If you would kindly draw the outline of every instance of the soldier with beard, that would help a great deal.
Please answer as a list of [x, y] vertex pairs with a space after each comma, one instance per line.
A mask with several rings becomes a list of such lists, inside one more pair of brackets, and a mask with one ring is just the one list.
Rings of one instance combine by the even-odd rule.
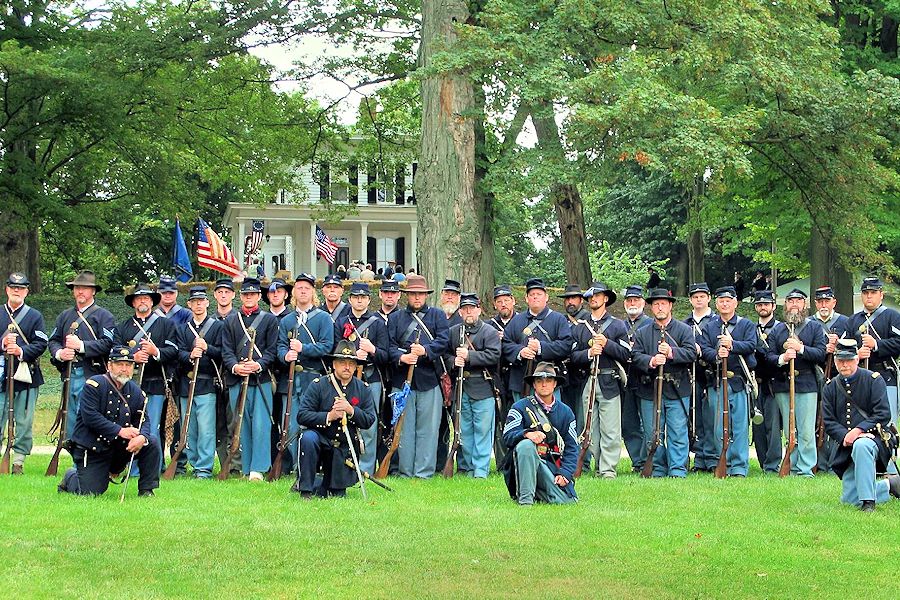
[[345, 316], [350, 309], [349, 305], [341, 299], [343, 292], [343, 284], [341, 278], [333, 274], [325, 277], [322, 286], [322, 292], [325, 302], [321, 308], [330, 314], [333, 322], [336, 322], [340, 317]]
[[790, 433], [789, 424], [789, 370], [792, 359], [794, 364], [795, 414], [797, 445], [790, 457], [791, 473], [813, 478], [813, 469], [817, 462], [815, 431], [818, 387], [816, 370], [824, 363], [827, 340], [821, 326], [806, 316], [806, 305], [807, 295], [796, 287], [785, 296], [784, 322], [773, 328], [766, 362], [776, 370], [773, 385], [777, 405], [781, 414], [782, 429], [787, 437]]
[[[644, 442], [644, 432], [642, 424], [640, 409], [640, 399], [637, 394], [638, 380], [640, 374], [633, 368], [629, 358], [628, 375], [628, 384], [622, 393], [621, 426], [623, 440], [632, 463], [632, 467], [635, 472], [641, 472], [646, 458], [647, 448]], [[645, 302], [642, 287], [638, 285], [633, 285], [626, 288], [623, 302], [626, 313], [625, 325], [627, 329], [629, 348], [633, 348], [635, 337], [637, 330], [652, 323], [653, 319], [644, 313]]]
[[776, 349], [774, 340], [771, 336], [773, 329], [781, 323], [774, 317], [775, 301], [774, 293], [769, 290], [754, 292], [754, 306], [758, 316], [757, 332], [759, 343], [756, 353], [757, 362], [756, 375], [759, 385], [759, 397], [756, 404], [762, 413], [763, 423], [753, 425], [753, 441], [760, 466], [767, 473], [777, 473], [782, 459], [781, 432], [781, 418], [775, 399], [773, 381], [777, 370], [766, 361], [766, 357], [771, 350]]
[[[817, 446], [819, 436], [818, 423], [823, 420], [821, 410], [824, 387], [836, 373], [833, 362], [837, 341], [848, 337], [848, 317], [835, 311], [837, 301], [833, 289], [827, 285], [815, 289], [815, 299], [816, 311], [814, 318], [823, 326], [828, 342], [826, 346], [826, 362], [824, 368], [823, 386], [819, 390], [820, 395], [819, 414], [817, 418]], [[831, 459], [837, 446], [835, 442], [829, 436], [825, 435], [818, 453], [818, 472], [831, 472]]]
[[[492, 375], [499, 399], [497, 407], [494, 443], [495, 462], [499, 466], [502, 462], [506, 452], [506, 448], [502, 441], [502, 431], [506, 416], [513, 403], [513, 399], [509, 384], [511, 363], [503, 357], [501, 352], [496, 368]], [[498, 285], [493, 289], [493, 304], [496, 314], [486, 322], [497, 331], [498, 337], [502, 344], [505, 329], [515, 315], [515, 299], [510, 287], [506, 285]]]

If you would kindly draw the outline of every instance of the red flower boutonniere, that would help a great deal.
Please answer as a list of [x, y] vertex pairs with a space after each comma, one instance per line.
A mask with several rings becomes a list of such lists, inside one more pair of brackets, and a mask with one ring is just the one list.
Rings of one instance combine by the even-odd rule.
[[354, 396], [350, 400], [351, 405], [356, 406], [358, 405], [360, 401], [359, 398]]

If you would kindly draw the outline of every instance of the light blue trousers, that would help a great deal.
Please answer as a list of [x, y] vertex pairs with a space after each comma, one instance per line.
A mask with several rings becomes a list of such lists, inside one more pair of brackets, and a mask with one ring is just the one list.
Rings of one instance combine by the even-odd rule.
[[[652, 477], [685, 477], [688, 458], [689, 446], [687, 420], [689, 397], [674, 399], [663, 397], [660, 418], [660, 444], [654, 455]], [[641, 413], [642, 421], [645, 425], [644, 432], [645, 443], [649, 449], [654, 430], [653, 424], [655, 419], [654, 404], [652, 399], [641, 398]]]
[[[188, 428], [187, 443], [184, 453], [192, 467], [195, 476], [203, 478], [211, 477], [215, 455], [216, 427], [216, 393], [195, 395], [193, 400]], [[182, 422], [184, 427], [184, 417], [187, 411], [187, 397], [182, 397], [180, 401], [180, 407]]]
[[462, 452], [458, 453], [457, 459], [460, 470], [470, 472], [475, 478], [487, 478], [490, 468], [490, 462], [493, 442], [495, 415], [495, 402], [493, 396], [481, 399], [473, 399], [463, 391], [460, 419], [460, 432]]
[[376, 419], [372, 426], [359, 432], [364, 446], [364, 452], [359, 456], [360, 470], [371, 474], [375, 472], [377, 453], [378, 431], [382, 389], [383, 384], [380, 382], [373, 382], [368, 384], [374, 400]]
[[434, 475], [438, 440], [438, 431], [441, 417], [443, 398], [438, 386], [426, 391], [411, 391], [404, 410], [404, 422], [400, 437], [399, 456], [399, 469], [400, 475], [408, 477], [428, 478]]
[[[267, 382], [259, 385], [249, 385], [245, 403], [240, 433], [242, 464], [242, 473], [247, 476], [251, 471], [262, 473], [267, 472], [271, 465], [272, 390], [271, 383]], [[240, 393], [241, 384], [234, 384], [229, 389], [232, 412], [236, 410], [238, 397]]]
[[[749, 428], [747, 400], [746, 392], [742, 390], [736, 392], [729, 390], [728, 394], [729, 406], [729, 425], [730, 443], [726, 457], [728, 475], [746, 476], [748, 472], [749, 460]], [[721, 456], [723, 431], [722, 414], [722, 400], [721, 389], [708, 387], [708, 400], [715, 419], [715, 434], [713, 439], [715, 446], [715, 456]]]
[[842, 480], [842, 491], [841, 502], [858, 506], [867, 500], [873, 500], [877, 503], [887, 502], [890, 498], [888, 481], [884, 479], [876, 481], [876, 466], [877, 446], [875, 441], [871, 439], [860, 437], [854, 443], [851, 451], [852, 463], [844, 473]]
[[537, 447], [530, 439], [524, 439], [515, 446], [516, 468], [518, 503], [524, 505], [532, 505], [535, 500], [553, 504], [565, 504], [575, 502], [575, 498], [570, 497], [564, 490], [555, 484], [553, 473], [537, 452]]
[[[791, 473], [809, 477], [814, 476], [812, 470], [818, 461], [815, 432], [817, 408], [817, 392], [806, 392], [804, 393], [795, 393], [796, 447], [790, 456], [791, 466]], [[775, 398], [781, 417], [782, 430], [786, 439], [789, 434], [789, 393], [779, 393], [775, 393]]]
[[[15, 436], [13, 442], [13, 464], [23, 465], [25, 456], [30, 455], [33, 445], [33, 424], [36, 402], [39, 388], [36, 387], [14, 392], [13, 408], [14, 412]], [[7, 431], [8, 410], [7, 395], [5, 391], [0, 396], [0, 445], [4, 450], [7, 442], [5, 438]]]

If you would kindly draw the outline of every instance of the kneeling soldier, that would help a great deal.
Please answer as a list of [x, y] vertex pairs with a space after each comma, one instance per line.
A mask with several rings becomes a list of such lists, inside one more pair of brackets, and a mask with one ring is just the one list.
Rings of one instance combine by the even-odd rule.
[[106, 491], [113, 475], [117, 475], [125, 469], [134, 452], [140, 473], [138, 487], [140, 496], [151, 496], [159, 484], [161, 452], [159, 439], [151, 433], [151, 424], [144, 416], [146, 397], [132, 377], [134, 369], [134, 358], [128, 347], [116, 345], [110, 352], [107, 373], [88, 378], [80, 396], [80, 407], [68, 446], [75, 466], [68, 470], [58, 488], [58, 491], [84, 495], [99, 495]]
[[575, 416], [570, 408], [554, 397], [555, 388], [562, 379], [551, 362], [541, 362], [535, 368], [534, 373], [524, 379], [534, 388], [534, 395], [522, 398], [514, 403], [507, 416], [503, 432], [504, 445], [509, 449], [503, 471], [510, 496], [522, 505], [532, 505], [535, 500], [556, 504], [572, 503], [577, 500], [574, 487], [574, 471], [576, 467], [578, 450]]
[[892, 476], [885, 480], [876, 480], [876, 473], [886, 470], [891, 453], [882, 436], [890, 420], [890, 407], [884, 378], [877, 372], [860, 368], [856, 340], [842, 339], [837, 341], [835, 360], [839, 376], [832, 379], [826, 386], [823, 393], [823, 414], [826, 433], [837, 442], [838, 448], [833, 458], [832, 468], [842, 481], [842, 502], [857, 506], [864, 512], [875, 511], [875, 504], [887, 502], [891, 496], [900, 497], [900, 477]]
[[[357, 364], [356, 349], [353, 343], [347, 340], [340, 340], [337, 344], [332, 359], [333, 373], [314, 380], [301, 397], [297, 419], [300, 426], [304, 428], [300, 440], [300, 466], [298, 487], [302, 497], [310, 498], [314, 491], [319, 497], [344, 496], [346, 488], [355, 484], [357, 480], [350, 445], [352, 439], [357, 457], [362, 454], [359, 432], [372, 426], [376, 419], [373, 394], [367, 384], [354, 376]], [[324, 474], [321, 484], [315, 489], [315, 477], [320, 463]]]

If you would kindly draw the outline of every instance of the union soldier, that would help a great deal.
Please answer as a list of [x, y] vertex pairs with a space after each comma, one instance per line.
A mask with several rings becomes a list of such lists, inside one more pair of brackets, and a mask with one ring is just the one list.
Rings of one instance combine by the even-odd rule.
[[[584, 408], [582, 404], [582, 393], [588, 378], [587, 368], [575, 368], [570, 357], [564, 359], [566, 364], [565, 369], [567, 376], [566, 383], [560, 387], [560, 398], [573, 412], [576, 416], [578, 431], [582, 431], [584, 418]], [[590, 317], [590, 311], [584, 307], [584, 300], [581, 286], [571, 284], [566, 286], [563, 293], [556, 296], [563, 300], [565, 315], [570, 323], [574, 338], [579, 323]]]
[[[448, 356], [454, 367], [453, 371], [456, 376], [455, 386], [462, 385], [462, 401], [460, 409], [460, 434], [461, 442], [457, 455], [457, 465], [460, 472], [468, 473], [477, 478], [486, 478], [489, 472], [495, 420], [495, 401], [491, 371], [496, 365], [501, 353], [501, 343], [495, 331], [481, 320], [481, 303], [476, 293], [462, 294], [459, 311], [463, 322], [450, 327]], [[463, 381], [458, 380], [459, 367], [463, 368]]]
[[350, 309], [348, 304], [341, 300], [343, 289], [342, 279], [337, 275], [328, 275], [323, 279], [322, 291], [325, 302], [323, 308], [331, 317], [334, 323], [341, 317], [345, 315]]
[[232, 279], [228, 278], [217, 279], [214, 288], [214, 295], [216, 303], [216, 311], [213, 317], [220, 321], [224, 321], [234, 310], [233, 303], [235, 295], [234, 283]]
[[[216, 411], [216, 450], [220, 463], [224, 463], [229, 450], [231, 427], [233, 420], [233, 415], [231, 414], [228, 388], [223, 380], [223, 385], [217, 394]], [[234, 283], [231, 278], [221, 278], [216, 281], [213, 293], [216, 305], [216, 309], [211, 316], [218, 321], [224, 321], [234, 312], [233, 301], [235, 296]], [[231, 468], [233, 473], [240, 473], [240, 455], [238, 451], [232, 459]]]
[[[273, 461], [278, 452], [277, 445], [280, 438], [280, 430], [283, 424], [277, 415], [283, 415], [283, 410], [288, 384], [288, 368], [283, 362], [277, 360], [272, 365], [270, 370], [275, 380], [275, 389], [273, 395], [273, 418], [275, 425], [272, 429], [271, 449]], [[269, 312], [277, 318], [279, 322], [291, 313], [289, 306], [293, 287], [281, 278], [274, 278], [265, 289], [261, 299], [269, 305]]]
[[768, 362], [767, 357], [771, 351], [779, 351], [779, 347], [772, 334], [776, 329], [780, 329], [783, 324], [774, 316], [775, 304], [774, 292], [767, 290], [754, 292], [754, 308], [758, 315], [757, 334], [759, 345], [755, 353], [757, 364], [755, 372], [759, 385], [759, 396], [757, 400], [757, 408], [761, 411], [763, 419], [762, 424], [753, 424], [753, 441], [760, 466], [766, 473], [778, 473], [782, 459], [782, 433], [780, 412], [775, 399], [774, 381], [778, 370], [777, 366]]
[[564, 306], [566, 315], [572, 325], [576, 325], [579, 321], [587, 319], [590, 315], [590, 311], [584, 307], [584, 300], [583, 293], [581, 286], [569, 284], [565, 288], [563, 294], [557, 295], [557, 297], [563, 299]]
[[[229, 387], [231, 412], [236, 410], [243, 377], [249, 377], [240, 436], [242, 473], [251, 481], [263, 481], [263, 475], [271, 466], [272, 387], [269, 369], [275, 360], [279, 326], [278, 319], [271, 314], [260, 310], [261, 285], [258, 279], [248, 277], [242, 282], [240, 294], [242, 306], [225, 321], [222, 348], [223, 365], [227, 374], [226, 382]], [[250, 329], [255, 331], [255, 342], [251, 351], [250, 346], [251, 335]]]
[[[309, 273], [300, 273], [296, 278], [293, 289], [293, 301], [296, 308], [282, 319], [278, 327], [277, 356], [284, 365], [296, 360], [293, 396], [289, 418], [291, 439], [297, 431], [297, 416], [299, 409], [299, 401], [306, 388], [317, 378], [327, 374], [324, 358], [334, 347], [334, 324], [329, 314], [314, 305], [315, 289], [315, 278]], [[295, 468], [299, 456], [297, 443], [293, 442], [285, 453], [289, 455], [291, 466], [289, 470]], [[282, 422], [283, 411], [278, 417]]]
[[383, 382], [378, 367], [386, 365], [390, 362], [388, 333], [386, 323], [380, 316], [369, 311], [370, 300], [370, 286], [364, 282], [356, 282], [351, 285], [349, 300], [351, 311], [343, 317], [339, 318], [335, 326], [335, 340], [345, 339], [353, 345], [359, 362], [357, 377], [367, 383], [373, 399], [376, 421], [369, 427], [361, 431], [362, 450], [359, 457], [361, 471], [371, 473], [375, 472], [377, 454], [378, 428], [377, 422], [383, 393]]
[[[640, 399], [637, 392], [639, 374], [629, 360], [627, 379], [628, 383], [622, 395], [621, 420], [621, 430], [625, 446], [631, 460], [633, 471], [640, 472], [646, 459], [647, 449], [644, 439], [644, 427], [642, 423], [640, 407]], [[644, 313], [645, 303], [642, 286], [632, 285], [625, 289], [623, 302], [626, 313], [625, 325], [627, 329], [629, 345], [633, 347], [637, 330], [652, 323], [653, 319]]]
[[95, 304], [95, 295], [103, 289], [96, 281], [95, 273], [82, 270], [75, 279], [65, 284], [73, 293], [75, 306], [66, 310], [57, 317], [48, 345], [53, 364], [64, 374], [66, 363], [73, 360], [67, 406], [66, 432], [60, 432], [67, 440], [72, 435], [79, 406], [79, 399], [86, 380], [91, 377], [106, 372], [105, 362], [113, 344], [115, 321], [111, 312]]
[[597, 474], [605, 478], [614, 478], [621, 453], [622, 438], [621, 425], [621, 398], [625, 372], [624, 367], [631, 359], [631, 349], [625, 324], [610, 314], [606, 308], [616, 302], [617, 294], [602, 282], [594, 282], [584, 294], [591, 312], [573, 328], [574, 348], [572, 355], [573, 368], [580, 374], [584, 384], [577, 406], [576, 422], [579, 433], [585, 431], [585, 420], [589, 405], [591, 363], [597, 358], [597, 375], [594, 398], [594, 412], [590, 434], [590, 451], [585, 457], [585, 464], [589, 466], [591, 455], [595, 457]]
[[177, 365], [178, 349], [174, 324], [167, 319], [153, 312], [153, 307], [160, 302], [160, 294], [154, 291], [146, 284], [137, 284], [132, 293], [125, 296], [124, 303], [134, 309], [134, 315], [123, 320], [116, 328], [114, 338], [115, 344], [134, 348], [133, 360], [138, 365], [137, 371], [138, 384], [147, 396], [146, 417], [152, 430], [159, 438], [162, 444], [165, 440], [165, 424], [162, 420], [163, 410], [166, 399], [166, 391], [170, 384], [169, 376]]
[[157, 291], [160, 295], [160, 301], [155, 311], [161, 316], [172, 320], [176, 326], [181, 326], [190, 320], [191, 316], [191, 312], [177, 304], [177, 298], [178, 294], [177, 283], [175, 279], [171, 277], [161, 277], [157, 286]]
[[[397, 309], [399, 303], [400, 293], [399, 283], [391, 279], [382, 279], [378, 295], [382, 305], [375, 314], [381, 318], [387, 328], [389, 315]], [[391, 401], [387, 394], [387, 387], [392, 378], [393, 363], [389, 360], [387, 364], [381, 365], [376, 365], [381, 374], [382, 380], [385, 384], [382, 389], [381, 399], [376, 397], [376, 402], [382, 403], [379, 412], [381, 425], [384, 430], [389, 430], [391, 426], [390, 421], [392, 417]], [[384, 436], [379, 436], [377, 441], [378, 447], [377, 452], [379, 461], [387, 454], [388, 448], [387, 441]], [[391, 460], [391, 473], [396, 473], [399, 456], [395, 453]]]
[[[529, 375], [537, 362], [554, 362], [560, 369], [560, 375], [565, 381], [565, 373], [561, 372], [562, 361], [570, 356], [572, 345], [571, 327], [567, 318], [547, 306], [548, 296], [543, 280], [538, 278], [533, 278], [525, 281], [527, 310], [514, 316], [505, 329], [502, 344], [504, 358], [511, 363], [510, 386], [515, 401], [525, 396], [525, 377]], [[559, 391], [554, 392], [559, 396]]]
[[879, 373], [886, 383], [888, 399], [891, 410], [891, 421], [896, 423], [898, 419], [897, 357], [900, 353], [900, 313], [883, 305], [884, 295], [883, 282], [876, 277], [868, 277], [863, 280], [861, 287], [861, 297], [864, 308], [850, 317], [847, 324], [848, 337], [852, 336], [859, 345], [859, 357], [864, 367]]
[[[339, 340], [334, 353], [328, 356], [332, 359], [333, 373], [314, 379], [299, 401], [298, 424], [305, 428], [300, 439], [300, 462], [298, 486], [302, 498], [311, 498], [314, 493], [320, 497], [335, 496], [344, 497], [346, 488], [355, 484], [358, 478], [354, 467], [347, 464], [348, 459], [352, 464], [351, 441], [358, 457], [360, 450], [359, 431], [373, 427], [376, 419], [373, 394], [368, 385], [354, 376], [357, 366], [357, 351], [353, 343], [348, 340]], [[319, 486], [315, 486], [317, 467], [321, 464], [324, 478]]]
[[494, 443], [495, 464], [499, 466], [503, 461], [506, 451], [502, 441], [502, 431], [506, 415], [513, 403], [513, 398], [509, 383], [511, 364], [502, 354], [502, 341], [505, 329], [515, 315], [515, 299], [509, 285], [500, 285], [493, 288], [493, 306], [496, 314], [488, 320], [487, 324], [497, 331], [498, 338], [501, 342], [501, 354], [495, 368], [492, 372], [493, 380], [496, 386], [499, 399], [496, 408], [496, 413]]
[[407, 305], [405, 310], [392, 312], [388, 324], [391, 362], [394, 366], [392, 386], [398, 392], [402, 389], [410, 366], [415, 365], [404, 412], [405, 422], [401, 434], [399, 452], [399, 471], [402, 476], [428, 478], [434, 474], [438, 441], [438, 434], [443, 402], [440, 386], [440, 376], [444, 373], [441, 358], [447, 352], [449, 329], [447, 320], [442, 310], [427, 306], [427, 296], [434, 291], [428, 287], [425, 277], [417, 275], [409, 275], [405, 289]]
[[159, 465], [162, 459], [160, 443], [144, 414], [146, 403], [145, 395], [132, 377], [135, 365], [131, 349], [117, 344], [109, 353], [106, 374], [90, 376], [80, 393], [80, 407], [68, 445], [74, 464], [65, 474], [57, 490], [63, 492], [84, 495], [101, 495], [108, 489], [112, 476], [121, 473], [127, 466], [133, 454], [140, 471], [138, 484], [139, 496], [153, 496], [155, 489], [159, 487]]
[[549, 362], [540, 362], [527, 378], [534, 391], [534, 395], [522, 397], [513, 404], [506, 418], [503, 434], [504, 443], [509, 451], [503, 469], [506, 485], [511, 497], [521, 505], [531, 505], [536, 501], [557, 504], [577, 502], [574, 486], [574, 472], [577, 464], [578, 448], [575, 417], [570, 408], [555, 398], [555, 389], [561, 378], [553, 364]]
[[[33, 444], [33, 423], [39, 388], [44, 381], [39, 362], [41, 356], [46, 349], [48, 342], [43, 315], [37, 310], [24, 303], [29, 293], [30, 282], [24, 273], [15, 272], [10, 274], [6, 282], [7, 303], [0, 315], [0, 329], [2, 333], [2, 389], [0, 393], [0, 442], [9, 443], [3, 438], [7, 433], [7, 424], [9, 405], [7, 378], [12, 377], [14, 381], [13, 396], [14, 424], [13, 453], [11, 474], [22, 474], [26, 455], [30, 455]], [[11, 355], [13, 362], [7, 362]]]
[[724, 286], [715, 290], [717, 314], [707, 321], [697, 341], [700, 347], [703, 358], [712, 368], [707, 374], [709, 406], [716, 416], [713, 454], [721, 456], [723, 435], [721, 373], [722, 359], [728, 357], [728, 373], [729, 431], [731, 440], [726, 456], [728, 476], [746, 477], [749, 465], [749, 423], [746, 373], [740, 363], [742, 357], [749, 371], [756, 367], [755, 353], [758, 342], [756, 330], [751, 321], [735, 314], [737, 303], [736, 292], [732, 286]]
[[450, 279], [446, 279], [444, 285], [440, 291], [440, 307], [444, 312], [448, 320], [448, 325], [451, 327], [464, 322], [459, 313], [461, 294], [461, 284], [457, 281]]
[[[821, 410], [821, 400], [825, 385], [834, 375], [835, 371], [833, 361], [837, 340], [848, 336], [848, 316], [838, 313], [835, 309], [837, 301], [833, 289], [829, 286], [821, 286], [815, 290], [815, 300], [816, 310], [815, 317], [824, 329], [828, 342], [826, 349], [826, 363], [824, 367], [823, 380], [819, 390], [820, 396], [820, 412]], [[818, 452], [818, 471], [823, 472], [831, 471], [831, 458], [835, 452], [837, 447], [833, 440], [825, 434]], [[819, 441], [820, 433], [817, 426], [817, 445]], [[820, 422], [823, 418], [821, 412], [817, 418]]]
[[[440, 306], [448, 320], [448, 328], [463, 322], [459, 313], [461, 289], [460, 282], [450, 279], [446, 279], [444, 285], [440, 291]], [[435, 471], [441, 470], [446, 462], [449, 450], [451, 418], [447, 409], [441, 411], [441, 419], [438, 432], [438, 446], [436, 454]], [[448, 366], [453, 360], [448, 361], [441, 357], [443, 372], [448, 372]], [[459, 457], [462, 451], [461, 446], [458, 450]]]
[[831, 466], [842, 481], [842, 502], [856, 506], [866, 512], [874, 512], [876, 503], [883, 503], [900, 496], [900, 477], [894, 476], [876, 481], [876, 472], [885, 472], [892, 453], [881, 434], [887, 433], [891, 417], [885, 381], [879, 372], [860, 368], [856, 340], [842, 339], [837, 342], [835, 362], [839, 374], [825, 386], [823, 408], [825, 428], [828, 434], [839, 445]]
[[[223, 323], [208, 315], [209, 300], [204, 286], [195, 286], [190, 288], [187, 304], [192, 317], [178, 330], [179, 359], [183, 371], [189, 374], [193, 372], [193, 362], [199, 359], [198, 368], [190, 417], [186, 450], [187, 459], [193, 467], [193, 476], [206, 480], [212, 476], [216, 445], [216, 403], [217, 389], [223, 387], [220, 370]], [[182, 420], [186, 418], [188, 397], [191, 380], [189, 375], [181, 379], [179, 393]]]
[[807, 293], [795, 288], [785, 296], [784, 322], [772, 330], [767, 361], [776, 370], [773, 382], [775, 397], [781, 416], [782, 428], [786, 436], [790, 434], [789, 423], [789, 399], [790, 363], [793, 358], [795, 371], [795, 423], [797, 444], [791, 456], [791, 473], [812, 478], [817, 459], [815, 440], [818, 384], [817, 371], [824, 362], [827, 342], [824, 331], [820, 325], [806, 316]]
[[671, 314], [675, 299], [669, 290], [658, 288], [649, 291], [646, 301], [650, 304], [654, 319], [651, 325], [638, 329], [635, 333], [635, 343], [632, 358], [636, 370], [640, 372], [637, 393], [641, 400], [642, 420], [645, 425], [645, 444], [649, 447], [655, 426], [654, 399], [657, 393], [657, 383], [658, 369], [662, 366], [662, 394], [659, 411], [659, 450], [654, 455], [652, 476], [657, 477], [685, 477], [689, 460], [688, 417], [688, 406], [690, 399], [690, 376], [689, 369], [697, 357], [694, 334], [689, 326], [672, 318]]
[[709, 306], [710, 298], [710, 290], [706, 281], [689, 284], [689, 300], [692, 307], [692, 312], [684, 321], [691, 327], [695, 337], [695, 347], [697, 351], [697, 361], [693, 367], [694, 383], [692, 414], [692, 422], [694, 429], [694, 437], [691, 441], [694, 454], [694, 465], [691, 471], [704, 472], [712, 471], [716, 465], [717, 456], [707, 455], [706, 450], [715, 446], [712, 439], [714, 432], [714, 415], [707, 409], [706, 394], [707, 385], [706, 376], [706, 364], [700, 354], [699, 346], [696, 342], [696, 338], [700, 335], [703, 325], [712, 315], [712, 310]]

